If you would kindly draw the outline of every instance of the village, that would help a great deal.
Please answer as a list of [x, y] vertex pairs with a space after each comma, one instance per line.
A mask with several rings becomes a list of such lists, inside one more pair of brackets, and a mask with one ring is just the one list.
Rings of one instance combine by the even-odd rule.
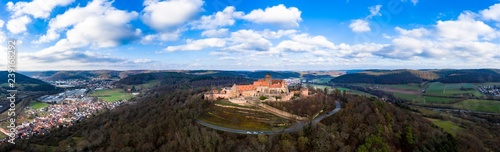
[[[51, 129], [61, 127], [68, 127], [84, 119], [91, 117], [100, 112], [113, 109], [125, 103], [132, 95], [114, 88], [110, 81], [86, 81], [82, 83], [82, 80], [68, 80], [66, 81], [50, 82], [61, 88], [66, 88], [66, 90], [60, 93], [40, 96], [31, 101], [30, 106], [24, 107], [23, 111], [18, 117], [16, 129], [17, 130], [16, 137], [26, 139], [36, 135], [43, 135], [49, 133]], [[105, 94], [111, 91], [116, 91], [119, 95], [128, 94], [127, 98], [117, 98], [112, 95], [116, 94]], [[5, 128], [0, 128], [1, 132], [6, 135], [10, 134], [9, 130]], [[4, 139], [0, 139], [0, 142], [7, 142], [8, 137]], [[82, 84], [76, 85], [81, 82]]]
[[491, 96], [500, 97], [500, 86], [492, 85], [494, 86], [478, 86], [478, 90], [483, 94], [489, 96]]

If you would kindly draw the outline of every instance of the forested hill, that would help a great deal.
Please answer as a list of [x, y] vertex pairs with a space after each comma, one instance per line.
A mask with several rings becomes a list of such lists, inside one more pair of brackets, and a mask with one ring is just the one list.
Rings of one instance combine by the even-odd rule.
[[432, 82], [455, 83], [473, 83], [496, 82], [500, 82], [500, 74], [498, 70], [486, 69], [467, 69], [465, 70], [370, 70], [357, 73], [348, 74], [340, 76], [332, 80], [332, 82], [337, 83], [361, 83], [384, 84], [398, 84], [419, 83], [427, 81]]
[[161, 85], [170, 84], [171, 82], [175, 82], [180, 81], [180, 83], [192, 82], [190, 87], [205, 86], [230, 86], [234, 84], [242, 84], [249, 83], [253, 80], [239, 76], [228, 76], [224, 75], [220, 76], [214, 75], [197, 75], [189, 74], [174, 72], [158, 72], [156, 73], [143, 73], [129, 76], [120, 80], [115, 83], [117, 86], [124, 85], [137, 85], [142, 84], [149, 83], [153, 81]]
[[397, 84], [416, 83], [420, 83], [426, 81], [435, 80], [439, 78], [438, 74], [428, 71], [406, 70], [396, 70], [392, 71], [388, 70], [372, 70], [370, 71], [366, 71], [355, 73], [343, 75], [333, 79], [332, 81], [336, 83], [364, 83], [387, 84]]
[[[17, 87], [19, 87], [18, 89], [22, 91], [50, 91], [55, 89], [55, 86], [52, 85], [41, 80], [32, 78], [19, 73], [15, 73], [15, 82]], [[0, 71], [0, 80], [4, 81], [0, 83], [0, 84], [5, 90], [7, 88], [8, 72], [6, 71]]]
[[[302, 131], [295, 133], [286, 133], [278, 135], [242, 135], [212, 130], [194, 122], [210, 103], [203, 100], [201, 94], [210, 89], [212, 85], [209, 81], [225, 82], [220, 85], [230, 85], [232, 80], [225, 77], [216, 77], [177, 75], [172, 73], [164, 73], [163, 78], [167, 80], [158, 88], [152, 89], [145, 97], [133, 99], [137, 103], [125, 105], [114, 110], [105, 112], [70, 127], [63, 127], [52, 130], [49, 134], [33, 137], [27, 140], [17, 140], [15, 145], [7, 144], [0, 146], [0, 151], [20, 150], [25, 151], [47, 151], [51, 149], [58, 151], [200, 151], [315, 151], [457, 151], [459, 146], [451, 135], [445, 133], [420, 116], [387, 103], [364, 97], [347, 95], [347, 102], [343, 102], [343, 109], [338, 113], [323, 121], [321, 125], [314, 127], [307, 127]], [[333, 100], [340, 98], [338, 93], [326, 95], [318, 91], [318, 97]]]
[[437, 71], [435, 72], [441, 76], [437, 81], [445, 83], [473, 83], [494, 82], [500, 82], [500, 74], [497, 70], [483, 69], [479, 69], [475, 70], [443, 70]]

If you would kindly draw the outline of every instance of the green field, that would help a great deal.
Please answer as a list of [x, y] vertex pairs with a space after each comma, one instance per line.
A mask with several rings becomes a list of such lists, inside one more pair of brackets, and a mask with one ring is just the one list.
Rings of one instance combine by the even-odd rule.
[[134, 87], [138, 90], [145, 89], [149, 89], [155, 86], [156, 85], [160, 84], [160, 80], [151, 80], [153, 81], [148, 81], [147, 83], [136, 85], [123, 85], [127, 88], [132, 88], [132, 86], [136, 86]]
[[447, 132], [453, 135], [454, 136], [456, 136], [457, 132], [463, 129], [456, 124], [450, 121], [445, 121], [436, 119], [432, 119], [428, 118], [432, 123], [441, 128], [446, 132]]
[[132, 95], [123, 91], [124, 90], [118, 89], [113, 89], [109, 90], [98, 90], [93, 93], [90, 94], [90, 96], [97, 97], [107, 102], [115, 102], [121, 100], [127, 100], [133, 97], [132, 96]]
[[337, 89], [341, 91], [341, 92], [345, 90], [347, 93], [352, 94], [359, 95], [363, 95], [369, 97], [377, 97], [373, 95], [368, 93], [357, 90], [352, 90], [348, 88], [340, 87], [335, 88], [333, 89]]
[[[438, 82], [436, 82], [428, 84], [427, 92], [425, 94], [433, 95], [446, 96], [455, 96], [465, 94], [471, 94], [475, 96], [484, 96], [475, 88], [480, 85], [486, 85], [484, 84], [462, 83], [450, 83], [446, 84]], [[462, 87], [468, 89], [470, 90], [460, 90]]]
[[41, 102], [36, 102], [32, 101], [32, 103], [31, 101], [29, 107], [33, 108], [34, 109], [38, 110], [42, 108], [44, 108], [48, 106], [49, 106], [49, 104]]
[[458, 102], [462, 101], [460, 100], [462, 99], [452, 98], [436, 97], [434, 97], [424, 96], [422, 100], [422, 103], [430, 103], [447, 104], [452, 104]]
[[470, 110], [483, 112], [500, 113], [500, 101], [488, 100], [484, 100], [470, 99], [468, 100], [467, 100], [454, 104], [453, 107], [457, 108]]

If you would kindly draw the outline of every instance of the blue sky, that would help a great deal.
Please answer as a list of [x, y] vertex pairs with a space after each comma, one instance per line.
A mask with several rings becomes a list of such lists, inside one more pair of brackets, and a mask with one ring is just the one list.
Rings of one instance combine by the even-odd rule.
[[[340, 1], [322, 0], [312, 1], [284, 0], [265, 1], [227, 0], [206, 1], [198, 0], [156, 0], [134, 1], [117, 0], [113, 1], [101, 0], [86, 1], [80, 0], [62, 0], [54, 1], [35, 0], [31, 1], [0, 1], [0, 41], [5, 42], [1, 50], [6, 50], [6, 38], [15, 38], [19, 40], [18, 51], [18, 70], [83, 70], [106, 69], [120, 70], [141, 69], [207, 69], [230, 70], [328, 70], [351, 69], [402, 69], [457, 68], [500, 68], [500, 6], [500, 1], [496, 0], [473, 1], [467, 0], [448, 1], [408, 0], [382, 0], [364, 1], [358, 0]], [[1, 57], [0, 66], [6, 67], [7, 60]]]

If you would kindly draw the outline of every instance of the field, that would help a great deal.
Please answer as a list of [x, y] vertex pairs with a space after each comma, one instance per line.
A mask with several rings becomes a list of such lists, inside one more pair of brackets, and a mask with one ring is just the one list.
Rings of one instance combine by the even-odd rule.
[[132, 88], [132, 86], [136, 86], [134, 87], [138, 90], [146, 89], [149, 89], [155, 86], [156, 85], [160, 84], [160, 81], [158, 80], [153, 80], [146, 83], [137, 85], [123, 85], [127, 88]]
[[212, 124], [223, 127], [236, 129], [247, 130], [262, 131], [266, 131], [278, 129], [282, 129], [291, 124], [292, 122], [288, 120], [274, 115], [260, 110], [260, 109], [252, 107], [240, 106], [230, 103], [226, 101], [217, 101], [209, 107], [206, 112], [199, 119], [199, 120]]
[[38, 110], [42, 108], [44, 108], [48, 106], [49, 106], [49, 104], [40, 102], [36, 102], [32, 101], [32, 103], [31, 101], [29, 107], [33, 108], [34, 109]]
[[311, 82], [314, 83], [324, 83], [325, 84], [331, 81], [333, 79], [331, 78], [319, 78], [317, 79], [312, 79]]
[[446, 132], [447, 132], [453, 135], [454, 136], [456, 136], [457, 132], [463, 129], [456, 124], [450, 121], [446, 121], [435, 119], [428, 118], [432, 123], [441, 128]]
[[344, 91], [344, 89], [347, 93], [351, 94], [362, 95], [369, 97], [377, 97], [373, 95], [368, 93], [356, 90], [352, 90], [348, 88], [340, 87], [336, 88], [335, 89], [341, 90], [339, 91]]
[[[427, 85], [427, 92], [424, 94], [443, 96], [457, 96], [465, 94], [471, 94], [475, 96], [484, 96], [477, 90], [477, 86], [482, 85], [486, 85], [484, 84], [480, 84], [464, 83], [460, 83], [446, 84], [438, 82], [434, 82], [436, 83], [431, 83]], [[468, 90], [459, 90], [462, 88], [466, 89]]]
[[121, 100], [127, 100], [133, 97], [132, 96], [132, 95], [128, 93], [126, 93], [120, 89], [113, 89], [109, 90], [98, 90], [93, 93], [90, 94], [90, 96], [97, 97], [107, 102], [115, 102]]
[[[478, 86], [494, 85], [500, 85], [500, 83], [446, 83], [434, 82], [423, 85], [421, 89], [419, 84], [406, 84], [390, 85], [368, 84], [352, 84], [358, 86], [375, 88], [389, 93], [392, 93], [395, 97], [405, 99], [416, 103], [425, 104], [439, 104], [456, 108], [470, 110], [474, 111], [485, 112], [500, 113], [500, 101], [486, 100], [482, 100], [470, 99], [476, 97], [481, 97], [483, 96], [477, 89]], [[420, 92], [424, 89], [427, 91], [424, 93]], [[467, 100], [465, 99], [470, 98]]]
[[470, 99], [454, 104], [453, 106], [456, 108], [465, 109], [470, 110], [483, 112], [500, 113], [500, 101], [488, 100], [484, 100]]

